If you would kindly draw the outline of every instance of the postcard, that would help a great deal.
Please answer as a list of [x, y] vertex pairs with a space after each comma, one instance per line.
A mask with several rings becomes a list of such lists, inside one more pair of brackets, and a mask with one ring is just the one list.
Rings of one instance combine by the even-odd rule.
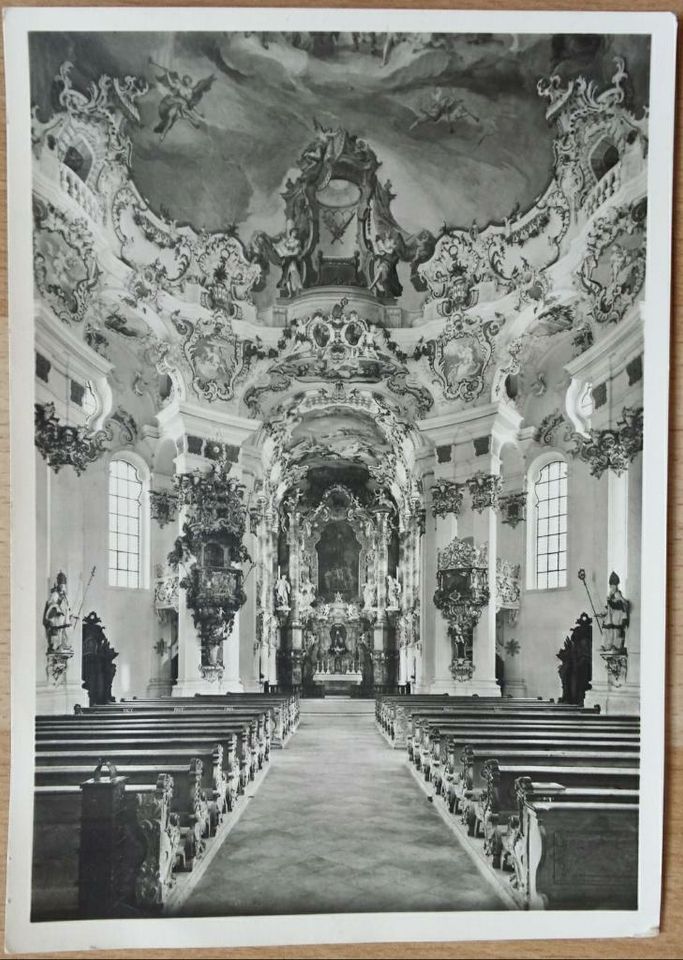
[[15, 8], [5, 12], [8, 166], [12, 528], [12, 753], [6, 948], [13, 952], [84, 949], [655, 935], [659, 926], [663, 791], [668, 367], [676, 20], [667, 13], [528, 13], [330, 9]]

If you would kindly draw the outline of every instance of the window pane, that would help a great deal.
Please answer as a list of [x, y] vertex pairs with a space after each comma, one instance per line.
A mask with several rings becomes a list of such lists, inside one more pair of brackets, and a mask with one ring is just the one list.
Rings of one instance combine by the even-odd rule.
[[109, 581], [112, 585], [136, 589], [140, 584], [140, 535], [142, 483], [135, 466], [122, 459], [111, 461], [109, 469], [108, 525], [109, 529]]
[[545, 465], [539, 472], [534, 488], [536, 498], [535, 523], [536, 552], [536, 583], [538, 589], [552, 588], [565, 585], [566, 581], [567, 479], [567, 463], [562, 460], [555, 460]]

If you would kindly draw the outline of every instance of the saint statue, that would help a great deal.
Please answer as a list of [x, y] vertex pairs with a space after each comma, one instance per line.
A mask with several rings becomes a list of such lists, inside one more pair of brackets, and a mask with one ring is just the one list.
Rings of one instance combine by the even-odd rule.
[[376, 600], [376, 591], [374, 583], [369, 579], [365, 581], [363, 588], [363, 606], [365, 610], [374, 607]]
[[60, 571], [52, 588], [45, 606], [43, 616], [43, 623], [46, 633], [48, 653], [61, 652], [73, 653], [67, 633], [76, 617], [72, 616], [66, 589], [67, 579], [64, 573]]
[[619, 588], [620, 578], [613, 570], [609, 578], [609, 591], [606, 601], [605, 612], [599, 615], [602, 621], [604, 641], [602, 645], [602, 650], [616, 650], [623, 651], [625, 646], [626, 629], [629, 625], [630, 617], [630, 602], [624, 597]]
[[299, 590], [299, 605], [300, 609], [305, 610], [310, 609], [315, 599], [315, 588], [309, 577], [306, 575], [302, 581]]
[[276, 608], [289, 608], [289, 601], [291, 588], [286, 575], [282, 574], [278, 576], [275, 584], [276, 602]]
[[398, 579], [388, 575], [387, 578], [387, 609], [400, 609], [401, 589], [401, 585]]
[[293, 220], [288, 219], [286, 223], [286, 229], [275, 248], [281, 259], [282, 269], [282, 274], [279, 284], [280, 291], [291, 298], [295, 297], [303, 288], [302, 270], [303, 246], [299, 232]]

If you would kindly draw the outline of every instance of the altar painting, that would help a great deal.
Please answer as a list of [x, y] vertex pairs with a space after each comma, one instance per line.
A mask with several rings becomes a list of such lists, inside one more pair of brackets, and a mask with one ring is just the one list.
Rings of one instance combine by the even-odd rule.
[[323, 600], [332, 601], [338, 593], [347, 602], [359, 597], [359, 569], [360, 545], [350, 524], [345, 521], [331, 521], [324, 529], [316, 547], [318, 558], [318, 594]]

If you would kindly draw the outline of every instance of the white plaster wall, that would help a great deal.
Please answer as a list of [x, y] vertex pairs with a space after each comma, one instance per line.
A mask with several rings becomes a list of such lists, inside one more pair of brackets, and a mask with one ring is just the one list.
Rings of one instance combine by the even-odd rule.
[[[108, 581], [108, 459], [92, 463], [79, 478], [71, 467], [65, 467], [57, 474], [48, 472], [44, 462], [38, 458], [37, 467], [38, 489], [37, 497], [38, 551], [37, 573], [39, 634], [37, 639], [39, 710], [51, 712], [72, 712], [75, 701], [87, 705], [86, 690], [76, 697], [72, 690], [67, 703], [41, 702], [46, 643], [41, 625], [43, 606], [47, 597], [48, 582], [53, 582], [59, 570], [64, 570], [68, 579], [68, 593], [73, 612], [77, 613], [92, 566], [96, 566], [96, 572], [87, 594], [81, 617], [94, 610], [102, 620], [109, 642], [119, 654], [112, 694], [117, 698], [146, 695], [148, 682], [156, 666], [153, 647], [158, 639], [158, 623], [153, 608], [153, 569], [147, 572], [147, 587], [140, 589], [110, 587]], [[73, 634], [77, 654], [69, 666], [68, 683], [80, 685], [80, 661], [81, 633], [79, 624]], [[49, 533], [45, 535], [48, 525], [44, 522], [49, 512]]]
[[[597, 610], [602, 610], [607, 592], [607, 478], [605, 474], [599, 480], [591, 476], [587, 464], [570, 458], [568, 464], [568, 531], [567, 588], [544, 590], [526, 590], [525, 559], [522, 564], [522, 590], [519, 619], [514, 636], [520, 642], [519, 663], [520, 673], [526, 683], [527, 696], [561, 697], [561, 685], [557, 671], [560, 663], [556, 657], [578, 616], [584, 611], [592, 616], [587, 594], [576, 573], [581, 568], [585, 569], [589, 588]], [[598, 631], [594, 628], [593, 644], [600, 643]], [[517, 527], [526, 535], [527, 523]]]

